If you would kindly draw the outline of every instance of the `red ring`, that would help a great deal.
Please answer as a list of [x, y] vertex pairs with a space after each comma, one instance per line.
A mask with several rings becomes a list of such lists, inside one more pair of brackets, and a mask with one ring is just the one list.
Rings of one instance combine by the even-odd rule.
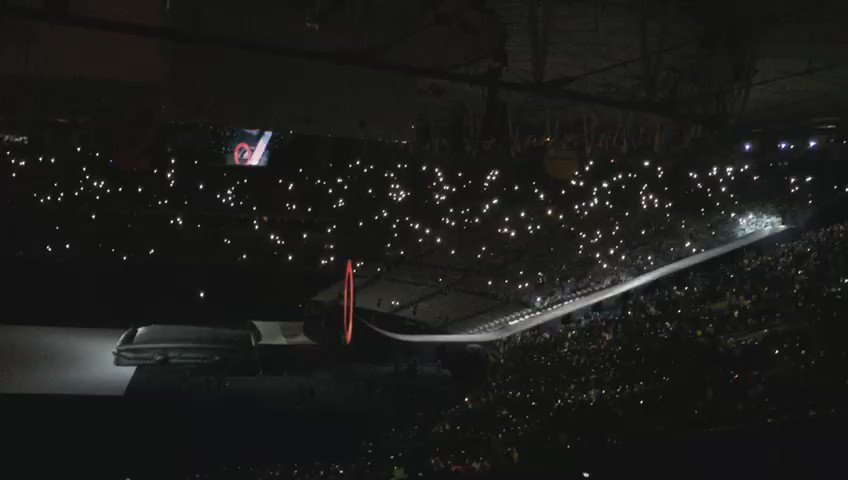
[[244, 142], [240, 142], [242, 143], [237, 144], [234, 150], [234, 161], [236, 165], [239, 165], [239, 154], [241, 150], [247, 150], [247, 159], [249, 160], [252, 154], [252, 150], [248, 144]]
[[344, 337], [345, 345], [350, 344], [352, 337], [353, 319], [354, 297], [353, 269], [351, 260], [348, 260], [346, 268], [344, 287], [343, 321]]

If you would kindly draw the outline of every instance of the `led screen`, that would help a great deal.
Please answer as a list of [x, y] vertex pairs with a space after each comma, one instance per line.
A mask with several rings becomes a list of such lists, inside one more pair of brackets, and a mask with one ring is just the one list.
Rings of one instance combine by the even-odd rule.
[[270, 154], [270, 143], [273, 136], [273, 131], [253, 129], [240, 129], [234, 128], [226, 131], [225, 135], [224, 148], [225, 160], [227, 165], [238, 166], [263, 166], [267, 165]]

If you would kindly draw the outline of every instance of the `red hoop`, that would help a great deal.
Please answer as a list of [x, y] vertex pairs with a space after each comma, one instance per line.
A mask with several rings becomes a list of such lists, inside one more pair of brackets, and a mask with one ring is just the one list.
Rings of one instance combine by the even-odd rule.
[[242, 142], [235, 146], [234, 153], [234, 161], [236, 165], [240, 165], [239, 158], [239, 154], [242, 150], [246, 150], [247, 154], [246, 156], [247, 160], [250, 160], [252, 154], [252, 150], [248, 144], [244, 142]]
[[344, 283], [343, 308], [343, 319], [344, 339], [345, 345], [350, 344], [352, 337], [354, 298], [354, 292], [353, 269], [351, 260], [348, 260], [346, 270]]

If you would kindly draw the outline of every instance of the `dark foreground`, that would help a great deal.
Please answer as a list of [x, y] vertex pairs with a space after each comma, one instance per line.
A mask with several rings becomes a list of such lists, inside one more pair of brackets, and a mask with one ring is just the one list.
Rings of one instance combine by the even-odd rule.
[[[382, 425], [379, 410], [354, 415], [309, 408], [283, 409], [272, 403], [251, 400], [190, 398], [159, 400], [141, 398], [4, 396], [1, 418], [4, 434], [4, 478], [46, 478], [59, 473], [64, 478], [187, 478], [199, 471], [212, 478], [254, 478], [289, 477], [288, 465], [316, 462], [323, 464], [354, 462], [360, 441]], [[498, 471], [487, 478], [584, 478], [587, 473], [591, 478], [676, 477], [687, 478], [757, 478], [793, 476], [797, 478], [829, 477], [843, 470], [848, 439], [844, 435], [848, 420], [844, 412], [830, 412], [766, 423], [747, 424], [706, 431], [650, 433], [640, 432], [620, 444], [577, 451], [544, 462], [533, 459], [533, 452], [524, 452], [515, 466]]]

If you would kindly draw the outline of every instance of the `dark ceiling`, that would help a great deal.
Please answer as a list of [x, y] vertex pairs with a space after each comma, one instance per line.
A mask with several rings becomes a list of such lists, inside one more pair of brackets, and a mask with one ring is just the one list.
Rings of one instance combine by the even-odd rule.
[[[162, 103], [174, 116], [228, 123], [259, 124], [315, 133], [400, 139], [410, 138], [412, 123], [424, 118], [437, 129], [460, 110], [468, 122], [482, 122], [496, 107], [507, 114], [510, 125], [524, 124], [526, 131], [550, 129], [552, 121], [566, 125], [588, 115], [601, 122], [619, 122], [623, 115], [651, 121], [680, 121], [719, 125], [760, 125], [803, 122], [812, 117], [840, 117], [848, 104], [846, 6], [844, 1], [550, 0], [327, 0], [214, 2], [183, 0], [135, 2], [128, 0], [8, 1], [2, 9], [2, 78], [8, 88], [32, 88], [28, 96], [46, 98], [38, 89], [55, 89], [57, 84], [91, 85], [96, 92], [111, 91], [103, 84], [149, 84], [153, 103]], [[6, 115], [25, 108], [23, 102], [6, 101]]]

